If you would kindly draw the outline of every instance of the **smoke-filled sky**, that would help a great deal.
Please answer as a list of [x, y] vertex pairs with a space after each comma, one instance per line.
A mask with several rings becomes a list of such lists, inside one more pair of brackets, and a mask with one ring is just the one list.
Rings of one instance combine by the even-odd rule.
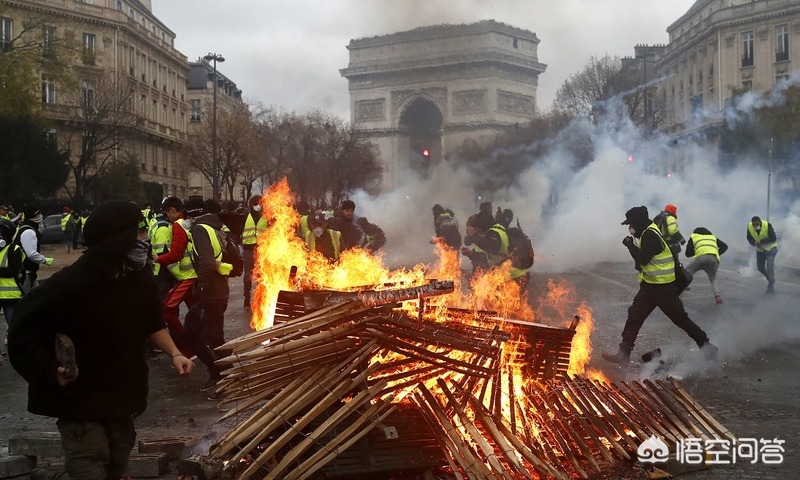
[[[745, 241], [745, 227], [752, 215], [767, 216], [767, 170], [756, 165], [722, 173], [713, 165], [716, 154], [690, 144], [673, 145], [669, 139], [654, 138], [644, 141], [619, 118], [597, 125], [577, 124], [562, 134], [548, 158], [519, 175], [520, 188], [512, 186], [492, 193], [474, 191], [475, 174], [460, 166], [457, 160], [433, 172], [428, 181], [413, 179], [376, 199], [356, 192], [357, 214], [365, 215], [388, 231], [387, 262], [398, 264], [434, 259], [427, 241], [432, 230], [431, 206], [436, 202], [453, 209], [461, 221], [462, 234], [465, 219], [477, 210], [476, 193], [483, 193], [498, 206], [511, 208], [533, 239], [537, 254], [535, 270], [552, 272], [581, 268], [603, 261], [624, 261], [630, 259], [620, 242], [628, 230], [620, 224], [628, 207], [645, 204], [653, 217], [667, 203], [677, 204], [679, 225], [687, 238], [695, 227], [705, 226], [730, 245], [729, 257], [748, 258], [751, 251]], [[638, 0], [528, 0], [524, 1], [444, 0], [346, 0], [310, 1], [238, 0], [218, 9], [220, 3], [212, 0], [152, 0], [154, 14], [177, 34], [176, 47], [192, 60], [212, 50], [228, 59], [218, 68], [242, 88], [246, 99], [292, 111], [320, 109], [349, 119], [347, 83], [337, 72], [349, 62], [346, 47], [350, 39], [384, 34], [432, 24], [465, 23], [493, 19], [535, 32], [540, 39], [539, 60], [549, 66], [540, 78], [539, 105], [545, 109], [552, 101], [558, 88], [568, 76], [581, 70], [591, 56], [632, 55], [635, 43], [667, 43], [666, 27], [688, 10], [695, 0], [644, 1]], [[770, 218], [782, 234], [778, 265], [788, 261], [800, 264], [798, 205], [777, 199], [780, 178], [774, 178]], [[582, 170], [570, 168], [575, 162], [566, 148], [579, 135], [584, 139], [588, 133], [594, 142], [595, 160]], [[671, 156], [685, 158], [689, 167], [671, 177], [649, 172], [647, 157], [663, 162]], [[530, 161], [522, 147], [515, 160], [527, 165]], [[637, 152], [633, 163], [626, 161], [633, 148]], [[754, 105], [743, 101], [740, 114]], [[742, 270], [743, 275], [753, 275], [753, 268]]]
[[539, 61], [547, 65], [547, 71], [540, 76], [538, 103], [541, 109], [549, 108], [558, 88], [569, 76], [581, 70], [591, 56], [633, 56], [635, 44], [668, 43], [666, 28], [688, 10], [695, 0], [502, 0], [498, 1], [478, 0], [238, 0], [230, 3], [213, 0], [152, 0], [153, 13], [177, 35], [175, 47], [193, 61], [209, 52], [221, 53], [227, 60], [218, 68], [242, 89], [246, 100], [298, 112], [319, 109], [349, 120], [348, 82], [340, 76], [339, 69], [347, 67], [349, 59], [346, 47], [350, 40], [397, 32], [427, 25], [473, 23], [481, 20], [492, 19], [534, 32], [539, 36]]

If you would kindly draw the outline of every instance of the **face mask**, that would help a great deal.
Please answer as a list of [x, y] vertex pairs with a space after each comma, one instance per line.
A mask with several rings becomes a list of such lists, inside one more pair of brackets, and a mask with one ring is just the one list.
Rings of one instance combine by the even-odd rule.
[[187, 218], [189, 219], [184, 219], [183, 224], [183, 225], [186, 230], [190, 230], [192, 228], [193, 224], [193, 219], [191, 218]]
[[760, 233], [761, 228], [760, 224], [759, 226], [754, 227], [756, 231], [759, 231]]
[[260, 212], [262, 209], [261, 205], [256, 205], [252, 207], [253, 211], [258, 212]]
[[312, 231], [316, 237], [320, 237], [324, 232], [324, 229], [320, 227], [316, 227], [318, 228], [314, 228]]
[[629, 231], [630, 235], [635, 235], [636, 230], [635, 229], [634, 227], [630, 226], [629, 227]]
[[130, 250], [128, 252], [125, 259], [125, 269], [132, 271], [138, 271], [143, 269], [147, 265], [149, 257], [149, 252], [150, 246], [148, 241], [137, 241], [135, 246]]

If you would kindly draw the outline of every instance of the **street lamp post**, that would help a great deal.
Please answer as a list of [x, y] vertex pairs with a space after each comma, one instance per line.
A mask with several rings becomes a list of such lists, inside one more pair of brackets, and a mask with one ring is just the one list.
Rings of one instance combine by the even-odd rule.
[[217, 86], [218, 82], [217, 75], [217, 62], [221, 63], [225, 61], [224, 57], [220, 54], [214, 53], [210, 53], [203, 57], [207, 62], [213, 62], [213, 83], [212, 106], [212, 195], [214, 199], [220, 200], [220, 188], [218, 148], [217, 115]]

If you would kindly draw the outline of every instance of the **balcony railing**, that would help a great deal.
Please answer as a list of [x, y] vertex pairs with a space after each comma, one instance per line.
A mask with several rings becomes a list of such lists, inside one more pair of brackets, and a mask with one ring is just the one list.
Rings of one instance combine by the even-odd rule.
[[777, 62], [781, 62], [788, 61], [789, 59], [789, 55], [788, 51], [778, 51], [776, 52], [775, 53], [775, 61]]

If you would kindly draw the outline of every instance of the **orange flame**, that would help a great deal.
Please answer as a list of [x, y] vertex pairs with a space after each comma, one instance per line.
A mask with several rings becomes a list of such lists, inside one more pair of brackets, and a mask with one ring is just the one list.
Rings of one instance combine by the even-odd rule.
[[[471, 279], [468, 290], [462, 284], [461, 258], [458, 252], [441, 242], [434, 241], [439, 261], [432, 267], [420, 264], [408, 269], [389, 270], [384, 264], [382, 257], [358, 248], [342, 252], [338, 262], [332, 263], [316, 252], [309, 252], [304, 241], [297, 234], [300, 217], [293, 207], [294, 196], [289, 187], [287, 180], [283, 179], [269, 187], [262, 196], [262, 206], [265, 217], [269, 219], [270, 227], [259, 235], [253, 278], [254, 286], [251, 326], [255, 329], [262, 329], [273, 325], [275, 308], [278, 294], [281, 290], [298, 291], [311, 288], [320, 289], [351, 290], [357, 288], [411, 287], [425, 284], [428, 278], [453, 280], [456, 288], [452, 294], [429, 299], [429, 305], [454, 307], [476, 311], [481, 310], [495, 311], [499, 317], [544, 323], [554, 326], [568, 326], [576, 312], [581, 318], [573, 340], [569, 374], [582, 374], [591, 356], [590, 336], [593, 328], [591, 308], [574, 300], [574, 288], [564, 282], [548, 281], [548, 290], [536, 311], [529, 305], [527, 293], [516, 283], [510, 280], [510, 263], [477, 274]], [[436, 310], [426, 315], [433, 320], [443, 317], [445, 309]], [[297, 267], [296, 275], [290, 279], [291, 266]], [[524, 385], [521, 379], [515, 379], [518, 385]]]

